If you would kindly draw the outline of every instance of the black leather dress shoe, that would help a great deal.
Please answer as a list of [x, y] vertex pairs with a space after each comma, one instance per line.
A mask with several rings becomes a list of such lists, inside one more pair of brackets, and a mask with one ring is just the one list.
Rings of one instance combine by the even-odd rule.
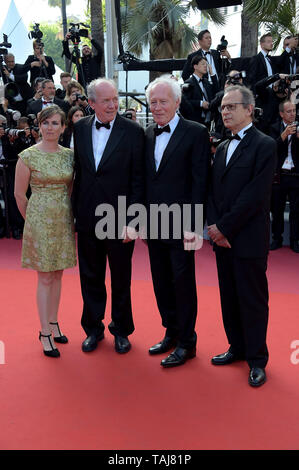
[[291, 249], [296, 253], [299, 253], [299, 243], [298, 241], [294, 241], [294, 242], [291, 243], [293, 244], [290, 244]]
[[127, 337], [123, 337], [118, 335], [115, 335], [115, 351], [121, 354], [127, 353], [131, 348], [131, 344]]
[[154, 345], [149, 349], [149, 353], [150, 355], [154, 355], [167, 352], [175, 346], [177, 342], [176, 340], [170, 337], [166, 336], [165, 336], [163, 340], [160, 342]]
[[276, 250], [282, 247], [282, 242], [274, 239], [271, 243], [270, 245], [270, 249], [271, 251]]
[[248, 381], [250, 386], [255, 387], [257, 387], [263, 385], [266, 381], [266, 374], [264, 369], [262, 368], [254, 367], [250, 369], [250, 371]]
[[18, 240], [22, 239], [22, 230], [18, 229], [14, 229], [12, 232], [12, 235], [14, 239]]
[[99, 335], [93, 334], [92, 334], [85, 339], [82, 344], [82, 351], [85, 352], [90, 352], [96, 349], [98, 345], [98, 342], [104, 339], [104, 332]]
[[240, 357], [235, 355], [230, 351], [228, 349], [228, 351], [222, 354], [214, 356], [211, 360], [211, 363], [214, 365], [226, 365], [242, 359]]
[[195, 347], [191, 349], [185, 349], [180, 347], [176, 347], [174, 351], [166, 358], [161, 361], [161, 365], [166, 368], [178, 366], [183, 365], [187, 360], [195, 357], [196, 355], [196, 349]]

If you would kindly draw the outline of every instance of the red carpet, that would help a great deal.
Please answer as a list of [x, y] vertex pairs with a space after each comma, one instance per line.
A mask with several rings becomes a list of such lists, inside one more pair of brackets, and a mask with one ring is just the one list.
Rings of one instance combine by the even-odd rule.
[[[20, 269], [20, 241], [0, 239], [1, 320], [0, 339], [5, 345], [5, 364], [0, 365], [1, 402], [0, 415], [0, 449], [167, 449], [298, 449], [298, 420], [299, 366], [291, 363], [291, 343], [299, 338], [299, 256], [286, 248], [271, 253], [269, 261], [270, 317], [268, 340], [270, 359], [267, 370], [268, 382], [259, 389], [253, 389], [247, 384], [248, 367], [244, 362], [218, 368], [210, 364], [210, 356], [224, 351], [227, 346], [222, 324], [214, 256], [208, 243], [197, 254], [197, 271], [199, 310], [197, 325], [198, 341], [198, 356], [182, 367], [163, 371], [159, 364], [162, 357], [150, 357], [147, 351], [150, 346], [162, 338], [163, 332], [153, 294], [146, 248], [138, 241], [135, 251], [132, 290], [136, 331], [131, 337], [132, 351], [126, 355], [118, 355], [113, 349], [113, 339], [107, 330], [105, 339], [92, 354], [81, 353], [81, 343], [84, 337], [80, 324], [82, 302], [77, 269], [65, 271], [60, 314], [62, 330], [69, 336], [70, 344], [60, 346], [61, 358], [56, 360], [44, 357], [38, 338], [39, 325], [35, 301], [36, 273]], [[109, 322], [109, 304], [105, 324]]]

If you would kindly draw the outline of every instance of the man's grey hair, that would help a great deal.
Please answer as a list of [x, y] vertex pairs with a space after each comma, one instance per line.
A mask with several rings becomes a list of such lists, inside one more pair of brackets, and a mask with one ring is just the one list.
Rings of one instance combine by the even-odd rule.
[[255, 99], [253, 94], [251, 90], [248, 88], [244, 86], [236, 85], [232, 85], [234, 86], [230, 86], [225, 89], [224, 96], [228, 93], [231, 92], [239, 91], [242, 95], [242, 99], [243, 107], [247, 108], [249, 104], [255, 106]]
[[153, 88], [160, 83], [169, 85], [172, 91], [173, 96], [175, 101], [180, 100], [181, 102], [181, 88], [177, 80], [173, 78], [171, 78], [171, 75], [163, 75], [157, 78], [149, 84], [146, 90], [146, 97], [148, 104], [150, 100], [150, 94]]
[[102, 83], [108, 83], [114, 87], [117, 92], [118, 92], [116, 82], [115, 84], [114, 80], [105, 78], [99, 78], [90, 82], [90, 83], [87, 88], [87, 92], [88, 98], [89, 99], [93, 102], [95, 102], [97, 97], [96, 92], [97, 87]]

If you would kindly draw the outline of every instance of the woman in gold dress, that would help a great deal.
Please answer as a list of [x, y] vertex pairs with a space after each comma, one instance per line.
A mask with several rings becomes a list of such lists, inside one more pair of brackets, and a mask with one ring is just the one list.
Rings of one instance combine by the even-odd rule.
[[[57, 144], [65, 126], [65, 115], [58, 106], [54, 105], [43, 109], [37, 117], [42, 138], [39, 143], [21, 152], [16, 168], [15, 187], [15, 195], [18, 207], [25, 220], [22, 249], [22, 267], [36, 270], [38, 275], [37, 298], [37, 304], [41, 326], [40, 337], [45, 355], [52, 357], [59, 357], [60, 353], [54, 346], [53, 340], [59, 343], [68, 343], [66, 336], [62, 335], [57, 320], [63, 270], [76, 265], [76, 256], [74, 226], [70, 199], [74, 170], [74, 164], [73, 151]], [[32, 194], [29, 200], [25, 197], [29, 183], [31, 187]]]

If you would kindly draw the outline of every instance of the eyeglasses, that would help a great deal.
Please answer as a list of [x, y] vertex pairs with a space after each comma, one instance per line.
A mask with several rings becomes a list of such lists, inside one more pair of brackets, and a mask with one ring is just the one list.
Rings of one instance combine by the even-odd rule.
[[239, 104], [245, 105], [244, 104], [246, 103], [240, 102], [236, 102], [238, 103], [234, 103], [223, 105], [221, 107], [221, 112], [223, 112], [226, 108], [229, 111], [234, 111], [236, 110], [236, 106]]

